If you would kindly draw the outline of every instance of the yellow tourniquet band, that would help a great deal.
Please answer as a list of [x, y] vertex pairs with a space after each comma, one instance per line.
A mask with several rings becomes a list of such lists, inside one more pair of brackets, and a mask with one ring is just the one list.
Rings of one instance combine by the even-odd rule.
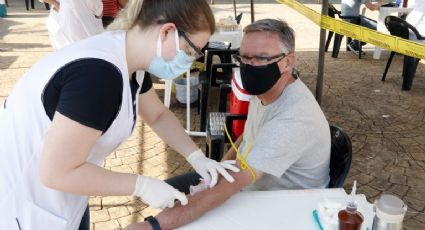
[[241, 167], [243, 170], [248, 169], [250, 172], [252, 176], [252, 182], [254, 183], [256, 180], [256, 176], [254, 170], [247, 164], [246, 160], [252, 147], [252, 143], [248, 143], [248, 146], [246, 150], [244, 155], [241, 154], [238, 149], [233, 142], [227, 129], [227, 127], [225, 123], [224, 125], [224, 129], [227, 136], [231, 144], [231, 145], [236, 152], [237, 154], [237, 158], [239, 159], [241, 163]]

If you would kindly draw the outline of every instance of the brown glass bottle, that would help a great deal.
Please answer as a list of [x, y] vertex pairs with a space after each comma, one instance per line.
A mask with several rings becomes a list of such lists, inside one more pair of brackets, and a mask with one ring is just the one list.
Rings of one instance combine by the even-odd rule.
[[357, 211], [357, 207], [355, 203], [350, 202], [347, 206], [346, 209], [342, 210], [338, 213], [339, 225], [339, 230], [360, 230], [364, 219], [362, 214], [361, 213]]

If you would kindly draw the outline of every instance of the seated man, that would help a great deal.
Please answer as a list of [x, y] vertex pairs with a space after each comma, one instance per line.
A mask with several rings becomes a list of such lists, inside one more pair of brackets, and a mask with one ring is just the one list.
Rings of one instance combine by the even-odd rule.
[[[241, 43], [239, 59], [241, 66], [241, 75], [243, 86], [249, 93], [256, 95], [250, 102], [248, 116], [243, 135], [236, 142], [242, 155], [247, 155], [245, 159], [237, 162], [239, 166], [247, 164], [246, 170], [232, 174], [236, 181], [230, 184], [225, 180], [220, 180], [216, 186], [197, 193], [189, 197], [189, 203], [185, 206], [177, 205], [173, 208], [163, 210], [154, 220], [150, 219], [150, 223], [146, 222], [130, 225], [127, 229], [149, 229], [158, 223], [162, 229], [173, 229], [193, 221], [209, 210], [218, 206], [235, 194], [242, 190], [266, 190], [320, 188], [326, 188], [329, 182], [330, 140], [330, 132], [328, 123], [321, 109], [310, 91], [298, 76], [294, 69], [296, 58], [294, 53], [295, 49], [295, 37], [293, 29], [284, 21], [269, 19], [263, 19], [255, 22], [244, 29], [245, 34]], [[173, 186], [187, 193], [189, 184], [199, 184], [199, 176], [190, 173], [167, 181]], [[224, 160], [236, 159], [235, 150], [231, 150], [224, 156]]]
[[[344, 16], [353, 16], [355, 17], [360, 16], [360, 8], [362, 4], [366, 4], [365, 5], [368, 9], [373, 11], [378, 10], [385, 0], [379, 0], [378, 3], [372, 3], [372, 0], [342, 0], [341, 3], [341, 15]], [[377, 28], [377, 23], [372, 20], [368, 18], [364, 17], [362, 17], [360, 22], [360, 26], [361, 25], [370, 29], [376, 30]], [[347, 44], [347, 47], [357, 55], [358, 55], [359, 49], [359, 41], [355, 40], [352, 40], [351, 43]], [[362, 46], [367, 43], [361, 43]]]

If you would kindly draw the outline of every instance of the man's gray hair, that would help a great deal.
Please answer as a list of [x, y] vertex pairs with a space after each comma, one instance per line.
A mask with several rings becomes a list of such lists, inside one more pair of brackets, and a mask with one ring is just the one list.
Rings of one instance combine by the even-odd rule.
[[254, 22], [251, 24], [245, 27], [243, 31], [247, 34], [247, 33], [252, 32], [264, 31], [265, 32], [272, 32], [278, 34], [281, 41], [283, 45], [284, 52], [286, 53], [290, 53], [294, 52], [295, 48], [295, 35], [294, 30], [290, 27], [286, 21], [278, 19], [263, 19]]

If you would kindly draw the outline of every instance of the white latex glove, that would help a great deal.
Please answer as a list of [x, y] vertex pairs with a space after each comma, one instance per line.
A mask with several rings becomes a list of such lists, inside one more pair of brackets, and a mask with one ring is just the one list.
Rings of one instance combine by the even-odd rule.
[[143, 202], [154, 208], [159, 208], [163, 209], [167, 207], [170, 208], [174, 207], [175, 199], [180, 200], [182, 205], [186, 205], [188, 202], [187, 197], [182, 193], [173, 187], [161, 180], [150, 177], [139, 175], [136, 182], [134, 191], [132, 195], [137, 196], [141, 198]]
[[192, 166], [195, 170], [205, 181], [210, 182], [209, 187], [211, 188], [215, 186], [217, 182], [218, 176], [218, 172], [228, 181], [232, 183], [234, 182], [234, 178], [226, 171], [226, 169], [235, 172], [240, 172], [239, 168], [234, 166], [235, 162], [230, 160], [228, 161], [220, 162], [207, 158], [200, 149], [189, 155], [186, 159]]

